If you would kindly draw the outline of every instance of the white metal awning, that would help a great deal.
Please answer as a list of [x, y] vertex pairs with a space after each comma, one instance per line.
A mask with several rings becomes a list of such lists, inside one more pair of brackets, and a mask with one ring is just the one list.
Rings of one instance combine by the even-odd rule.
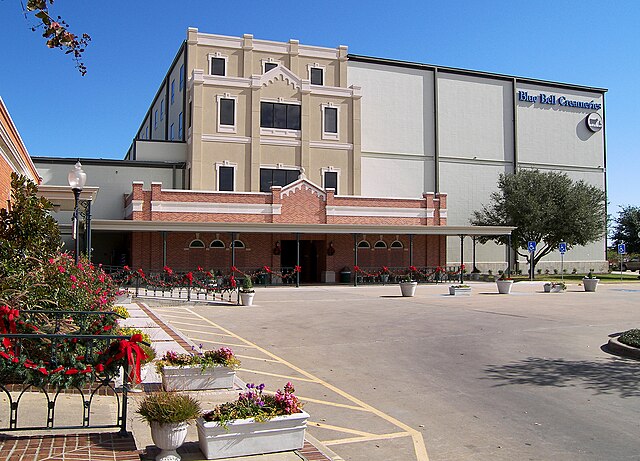
[[[49, 200], [54, 205], [54, 211], [73, 211], [75, 206], [74, 196], [73, 192], [69, 186], [51, 185], [39, 185], [38, 188], [39, 195]], [[90, 200], [95, 201], [99, 188], [96, 186], [85, 186], [80, 194], [79, 200]]]
[[421, 226], [397, 225], [341, 224], [306, 224], [284, 223], [235, 223], [195, 222], [145, 221], [123, 220], [100, 220], [96, 219], [91, 221], [92, 231], [133, 232], [198, 232], [275, 233], [328, 234], [381, 234], [446, 235], [484, 236], [509, 235], [516, 228], [509, 226]]

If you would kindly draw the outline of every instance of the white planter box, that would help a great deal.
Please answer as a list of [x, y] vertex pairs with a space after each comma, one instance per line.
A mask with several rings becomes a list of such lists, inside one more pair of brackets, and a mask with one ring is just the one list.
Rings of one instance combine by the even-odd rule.
[[596, 291], [599, 280], [600, 279], [595, 278], [591, 278], [591, 279], [587, 278], [583, 278], [583, 282], [584, 290], [587, 292], [594, 292]]
[[235, 376], [235, 370], [227, 367], [218, 366], [204, 370], [199, 367], [187, 366], [188, 367], [164, 366], [162, 373], [162, 381], [165, 391], [185, 390], [232, 389]]
[[253, 300], [255, 296], [255, 292], [251, 293], [240, 292], [240, 296], [242, 305], [247, 306], [252, 306], [253, 304]]
[[563, 291], [562, 286], [558, 285], [559, 286], [554, 286], [550, 288], [550, 292], [555, 293], [559, 293]]
[[200, 418], [196, 420], [200, 448], [207, 459], [216, 459], [295, 450], [303, 448], [306, 425], [309, 414], [303, 411], [295, 414], [275, 417], [264, 423], [258, 423], [251, 419], [236, 420], [227, 424], [227, 429], [223, 428], [216, 422], [207, 422]]
[[402, 296], [405, 297], [413, 297], [415, 294], [416, 289], [417, 285], [417, 282], [400, 282], [400, 287]]
[[449, 290], [449, 294], [453, 296], [470, 296], [471, 294], [471, 287], [465, 288], [456, 288], [450, 285]]
[[513, 280], [497, 280], [496, 282], [499, 294], [510, 294], [511, 289], [513, 284]]

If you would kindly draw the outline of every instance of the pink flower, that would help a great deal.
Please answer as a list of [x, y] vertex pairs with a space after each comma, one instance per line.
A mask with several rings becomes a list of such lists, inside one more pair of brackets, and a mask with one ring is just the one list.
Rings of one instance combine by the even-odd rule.
[[70, 277], [71, 281], [76, 282], [77, 280], [76, 276], [72, 275]]
[[64, 267], [60, 265], [59, 267], [58, 265], [58, 269], [60, 273], [64, 273], [65, 272], [65, 268]]

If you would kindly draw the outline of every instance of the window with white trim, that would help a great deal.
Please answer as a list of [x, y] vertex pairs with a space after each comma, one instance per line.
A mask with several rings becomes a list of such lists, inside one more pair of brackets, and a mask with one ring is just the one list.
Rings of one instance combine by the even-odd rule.
[[279, 63], [280, 62], [263, 62], [263, 73], [265, 73], [277, 67], [278, 67]]
[[235, 191], [235, 171], [236, 167], [229, 165], [222, 165], [216, 164], [217, 175], [218, 183], [218, 191]]
[[263, 128], [272, 128], [294, 130], [301, 130], [301, 106], [298, 104], [291, 104], [262, 101], [261, 104], [261, 111], [260, 126]]
[[324, 69], [319, 67], [311, 67], [309, 70], [310, 83], [313, 85], [324, 85]]
[[330, 103], [331, 104], [322, 104], [322, 124], [323, 128], [322, 137], [324, 139], [331, 139], [335, 140], [339, 139], [339, 108]]
[[279, 186], [283, 187], [295, 181], [300, 177], [300, 170], [288, 169], [260, 168], [260, 192], [270, 192], [272, 186]]
[[324, 171], [323, 180], [324, 188], [325, 190], [330, 188], [334, 189], [335, 195], [338, 195], [338, 171]]
[[223, 241], [216, 239], [217, 240], [213, 240], [210, 245], [210, 248], [221, 249], [227, 248]]
[[387, 248], [387, 244], [382, 240], [377, 240], [374, 245], [374, 249], [385, 249]]
[[189, 245], [189, 248], [205, 248], [205, 245], [203, 241], [199, 239], [195, 239], [191, 241]]
[[210, 56], [210, 75], [226, 76], [227, 58], [222, 56]]
[[392, 242], [390, 246], [391, 249], [403, 249], [404, 247], [403, 243], [401, 242], [402, 241], [396, 240]]
[[223, 95], [218, 95], [217, 98], [218, 126], [218, 131], [221, 132], [236, 133], [236, 107], [237, 97], [226, 93]]
[[370, 247], [370, 246], [369, 242], [365, 240], [360, 240], [362, 241], [358, 242], [357, 247], [359, 249], [369, 249]]
[[230, 246], [231, 248], [242, 249], [246, 248], [244, 243], [240, 240], [237, 239], [233, 241]]

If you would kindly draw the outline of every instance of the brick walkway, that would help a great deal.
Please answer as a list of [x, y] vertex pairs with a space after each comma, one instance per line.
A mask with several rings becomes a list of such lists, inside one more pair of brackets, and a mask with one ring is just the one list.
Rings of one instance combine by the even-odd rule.
[[85, 434], [62, 435], [18, 436], [0, 435], [0, 461], [69, 461], [73, 460], [82, 461], [141, 461], [131, 433], [123, 438], [117, 433], [83, 433]]

